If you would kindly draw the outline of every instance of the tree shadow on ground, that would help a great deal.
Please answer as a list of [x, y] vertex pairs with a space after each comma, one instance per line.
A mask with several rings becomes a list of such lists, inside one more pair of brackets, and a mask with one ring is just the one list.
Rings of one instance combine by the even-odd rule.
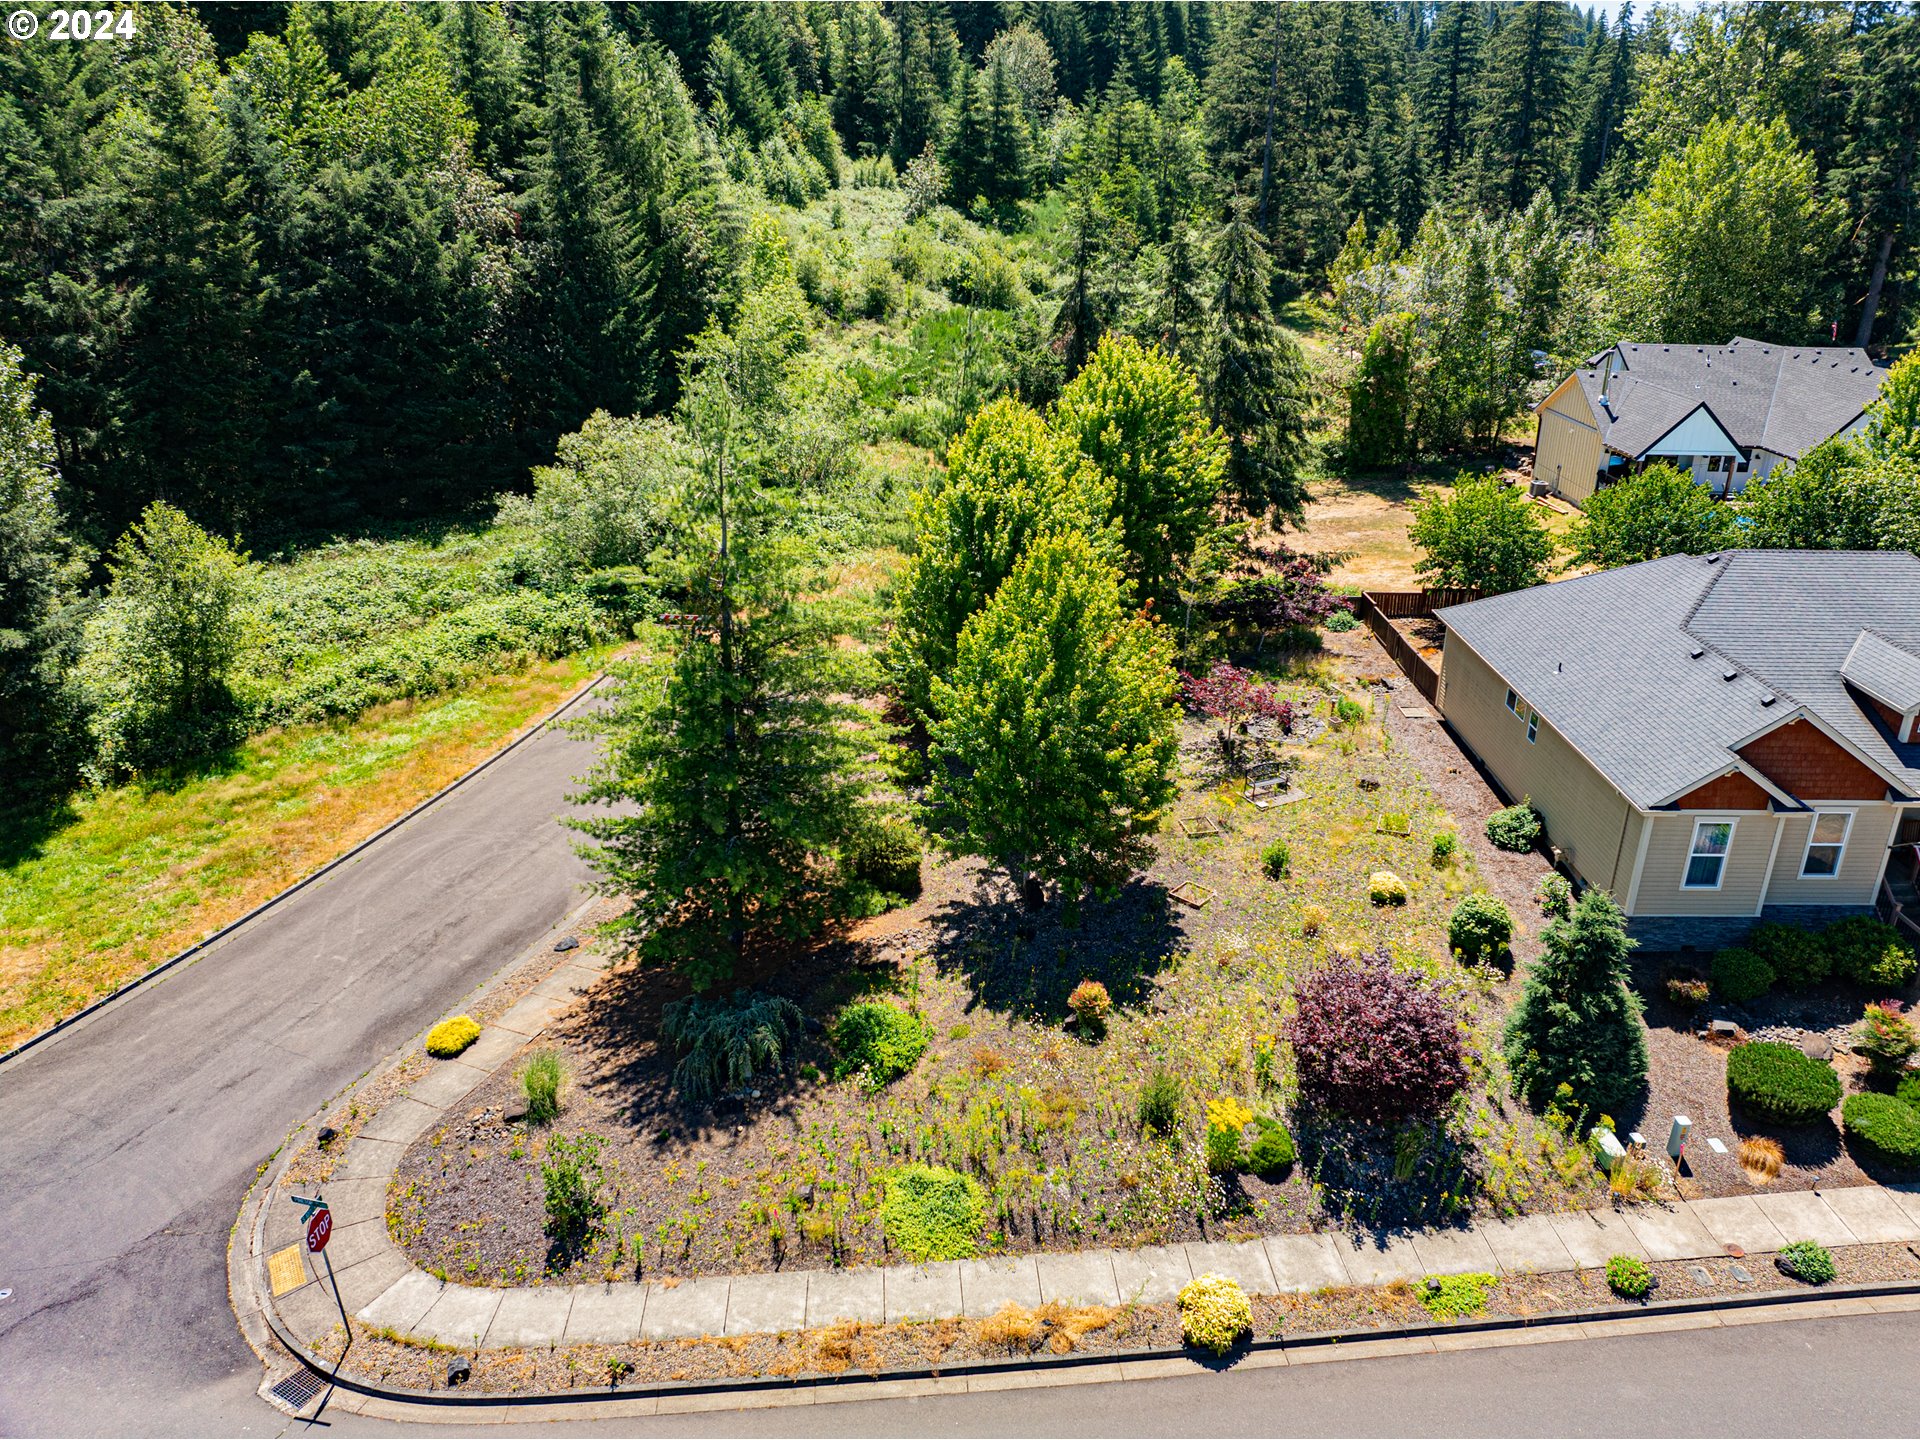
[[1078, 983], [1091, 979], [1105, 985], [1116, 1007], [1138, 1006], [1151, 998], [1155, 978], [1188, 939], [1179, 906], [1162, 883], [1140, 877], [1127, 882], [1111, 899], [1084, 901], [1077, 926], [1068, 929], [1057, 901], [1040, 911], [1025, 910], [1007, 883], [997, 877], [985, 880], [970, 898], [946, 903], [929, 918], [930, 955], [941, 972], [964, 976], [977, 1004], [1002, 1013], [1019, 1013], [1048, 1024], [1067, 1018], [1067, 997]]
[[1294, 1134], [1301, 1160], [1314, 1180], [1327, 1215], [1378, 1237], [1410, 1227], [1444, 1228], [1466, 1223], [1465, 1204], [1480, 1187], [1485, 1160], [1469, 1139], [1450, 1133], [1442, 1122], [1393, 1127], [1301, 1114], [1295, 1118]]
[[53, 802], [12, 807], [0, 823], [0, 869], [8, 868], [39, 858], [44, 852], [46, 844], [80, 818], [69, 796]]
[[[1737, 1137], [1764, 1136], [1780, 1143], [1787, 1166], [1816, 1170], [1824, 1169], [1840, 1158], [1842, 1151], [1841, 1133], [1831, 1119], [1824, 1118], [1807, 1125], [1787, 1126], [1755, 1116], [1735, 1102], [1730, 1107], [1730, 1118]], [[1856, 1154], [1852, 1157], [1858, 1162], [1860, 1157]]]

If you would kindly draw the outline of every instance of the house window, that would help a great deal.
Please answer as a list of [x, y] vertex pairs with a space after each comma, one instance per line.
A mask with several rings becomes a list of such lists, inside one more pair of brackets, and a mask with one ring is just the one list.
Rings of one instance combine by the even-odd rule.
[[1537, 743], [1538, 728], [1539, 722], [1537, 713], [1529, 709], [1526, 714], [1527, 724], [1527, 738], [1530, 743]]
[[1505, 699], [1506, 708], [1517, 716], [1520, 712], [1518, 698], [1515, 692], [1510, 688], [1506, 690]]
[[1723, 470], [1725, 463], [1725, 458], [1720, 456], [1710, 456], [1707, 460], [1706, 471], [1711, 474], [1719, 473]]
[[1721, 884], [1734, 826], [1732, 821], [1699, 820], [1696, 824], [1683, 884], [1686, 889], [1719, 889]]
[[1838, 876], [1854, 813], [1846, 811], [1818, 812], [1814, 818], [1801, 871], [1802, 878], [1829, 878]]

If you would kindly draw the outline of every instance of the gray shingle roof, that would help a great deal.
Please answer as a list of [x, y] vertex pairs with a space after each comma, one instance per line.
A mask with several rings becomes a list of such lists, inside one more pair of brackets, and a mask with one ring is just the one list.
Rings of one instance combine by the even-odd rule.
[[1841, 667], [1843, 677], [1865, 693], [1902, 712], [1920, 707], [1920, 654], [1893, 644], [1870, 630], [1862, 630], [1849, 651]]
[[1848, 689], [1841, 671], [1863, 630], [1871, 629], [1900, 650], [1920, 651], [1920, 558], [1903, 552], [1737, 551], [1714, 557], [1673, 556], [1440, 610], [1438, 617], [1636, 805], [1651, 809], [1729, 770], [1735, 747], [1796, 714], [1810, 714], [1886, 773], [1906, 795], [1920, 795], [1920, 745], [1895, 743], [1886, 727]]
[[1758, 447], [1792, 459], [1852, 424], [1877, 394], [1885, 374], [1862, 349], [1851, 347], [1791, 347], [1738, 337], [1725, 346], [1682, 346], [1624, 343], [1616, 348], [1624, 369], [1603, 386], [1603, 377], [1616, 351], [1604, 352], [1576, 373], [1600, 426], [1604, 443], [1615, 452], [1635, 458], [1703, 403], [1738, 445], [1749, 452]]

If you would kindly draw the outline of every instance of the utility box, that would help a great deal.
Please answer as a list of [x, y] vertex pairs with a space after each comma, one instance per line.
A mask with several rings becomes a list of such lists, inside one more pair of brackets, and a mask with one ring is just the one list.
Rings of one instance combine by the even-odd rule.
[[1613, 1131], [1596, 1125], [1590, 1132], [1590, 1140], [1597, 1163], [1610, 1176], [1626, 1158], [1626, 1151]]
[[1689, 1117], [1676, 1115], [1673, 1119], [1667, 1144], [1667, 1152], [1670, 1158], [1677, 1163], [1681, 1159], [1692, 1124]]

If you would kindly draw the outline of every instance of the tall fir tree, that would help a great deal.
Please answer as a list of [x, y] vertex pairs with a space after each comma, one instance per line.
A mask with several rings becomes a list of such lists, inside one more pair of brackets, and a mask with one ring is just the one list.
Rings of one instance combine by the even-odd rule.
[[1553, 0], [1516, 7], [1493, 36], [1487, 48], [1483, 84], [1478, 100], [1478, 129], [1475, 160], [1481, 199], [1519, 210], [1543, 189], [1557, 197], [1564, 180], [1564, 155], [1569, 116], [1572, 9]]

